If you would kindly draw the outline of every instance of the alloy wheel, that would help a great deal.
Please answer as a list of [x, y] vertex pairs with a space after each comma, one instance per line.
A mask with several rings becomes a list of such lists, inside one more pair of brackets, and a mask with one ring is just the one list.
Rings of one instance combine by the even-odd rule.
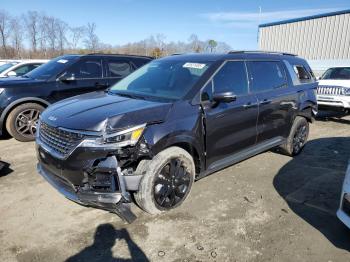
[[33, 138], [35, 135], [40, 114], [40, 111], [36, 109], [26, 109], [18, 114], [15, 120], [15, 127], [18, 133], [25, 137]]
[[179, 205], [186, 197], [188, 193], [189, 188], [191, 181], [191, 176], [187, 168], [184, 163], [180, 159], [174, 158], [164, 165], [160, 172], [156, 176], [153, 189], [154, 194], [154, 198], [157, 205], [163, 209], [170, 209], [174, 207]]
[[307, 138], [307, 126], [305, 125], [301, 125], [297, 130], [293, 138], [293, 152], [294, 154], [298, 154], [301, 150], [305, 143]]

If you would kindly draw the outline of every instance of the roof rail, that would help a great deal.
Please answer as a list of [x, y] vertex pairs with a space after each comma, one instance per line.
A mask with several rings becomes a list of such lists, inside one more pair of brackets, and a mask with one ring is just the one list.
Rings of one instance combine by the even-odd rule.
[[284, 52], [277, 52], [271, 51], [255, 50], [251, 50], [247, 51], [241, 50], [237, 50], [239, 51], [229, 51], [228, 54], [235, 54], [246, 53], [250, 53], [255, 54], [253, 53], [268, 54], [283, 55], [294, 56], [298, 56], [295, 54]]
[[122, 54], [110, 53], [106, 53], [100, 52], [102, 53], [96, 52], [96, 53], [80, 54], [83, 55], [104, 55], [109, 56], [107, 55], [116, 56], [125, 56], [138, 57], [153, 58], [155, 57], [143, 55], [127, 54]]

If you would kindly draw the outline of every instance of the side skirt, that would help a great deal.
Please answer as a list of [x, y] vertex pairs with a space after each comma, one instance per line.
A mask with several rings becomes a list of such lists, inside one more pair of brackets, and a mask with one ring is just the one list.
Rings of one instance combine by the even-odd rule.
[[286, 139], [282, 137], [277, 137], [272, 139], [271, 139], [250, 147], [237, 153], [220, 160], [217, 161], [211, 164], [208, 168], [208, 169], [201, 173], [196, 177], [196, 180], [198, 180], [209, 175], [227, 167], [247, 159], [263, 152], [280, 145], [284, 143]]

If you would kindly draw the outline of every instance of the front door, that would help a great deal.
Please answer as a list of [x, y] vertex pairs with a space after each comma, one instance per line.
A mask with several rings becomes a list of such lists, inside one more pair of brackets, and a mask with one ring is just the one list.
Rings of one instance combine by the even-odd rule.
[[[258, 113], [257, 97], [249, 93], [246, 65], [244, 61], [227, 61], [214, 76], [209, 84], [205, 87], [201, 96], [205, 115], [206, 135], [207, 168], [214, 168], [215, 162], [228, 160], [232, 155], [250, 147], [255, 144], [257, 135], [256, 128]], [[205, 100], [210, 100], [211, 93], [227, 92], [232, 91], [237, 97], [235, 101], [228, 103], [224, 103], [214, 104], [212, 101], [210, 107]]]
[[69, 97], [95, 91], [107, 89], [107, 80], [103, 76], [102, 62], [101, 58], [95, 57], [88, 57], [80, 60], [72, 66], [63, 74], [71, 80], [57, 81], [57, 100], [61, 100]]

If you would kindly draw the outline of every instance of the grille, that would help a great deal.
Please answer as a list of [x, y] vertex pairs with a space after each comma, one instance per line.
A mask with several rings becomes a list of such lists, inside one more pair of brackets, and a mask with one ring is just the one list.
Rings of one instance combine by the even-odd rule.
[[317, 89], [317, 94], [322, 95], [345, 95], [345, 89], [344, 87], [334, 86], [319, 86]]
[[86, 137], [82, 134], [68, 131], [57, 128], [50, 126], [45, 123], [41, 122], [39, 132], [39, 138], [44, 145], [45, 145], [56, 153], [62, 156], [66, 156]]

